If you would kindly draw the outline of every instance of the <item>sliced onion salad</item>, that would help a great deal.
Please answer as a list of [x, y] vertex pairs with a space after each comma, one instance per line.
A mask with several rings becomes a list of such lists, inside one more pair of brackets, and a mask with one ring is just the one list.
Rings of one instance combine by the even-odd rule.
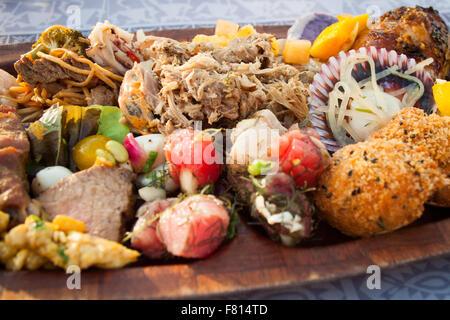
[[[420, 79], [412, 75], [431, 63], [432, 59], [425, 60], [404, 72], [398, 71], [398, 66], [394, 66], [377, 73], [374, 58], [364, 53], [355, 53], [340, 61], [340, 81], [335, 84], [334, 88], [329, 94], [327, 106], [323, 106], [319, 108], [325, 113], [328, 124], [336, 140], [342, 145], [346, 145], [366, 140], [370, 134], [384, 126], [400, 109], [414, 106], [423, 95], [425, 91], [424, 85]], [[395, 91], [387, 93], [377, 82], [390, 75], [407, 80], [410, 84]], [[353, 77], [352, 72], [357, 69], [357, 65], [367, 63], [371, 72], [368, 78], [358, 81]]]

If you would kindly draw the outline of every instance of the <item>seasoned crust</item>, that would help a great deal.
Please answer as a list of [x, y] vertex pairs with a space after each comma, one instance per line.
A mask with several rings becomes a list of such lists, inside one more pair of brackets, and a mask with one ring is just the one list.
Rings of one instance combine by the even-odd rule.
[[[395, 117], [384, 127], [372, 135], [371, 138], [378, 139], [399, 139], [409, 144], [423, 147], [438, 164], [447, 178], [450, 178], [450, 117], [442, 116], [435, 114], [428, 116], [420, 109], [411, 107], [403, 109], [397, 113]], [[448, 179], [446, 186], [436, 192], [429, 203], [437, 206], [450, 207], [450, 180]]]
[[436, 114], [426, 115], [422, 109], [411, 107], [400, 110], [383, 128], [372, 134], [370, 138], [377, 139], [398, 139], [409, 144], [423, 147], [438, 164], [443, 169], [446, 174], [450, 174], [450, 164], [448, 160], [450, 157], [450, 117], [442, 117]]
[[443, 186], [445, 177], [439, 169], [437, 163], [429, 157], [424, 147], [416, 147], [405, 143], [397, 139], [390, 140], [372, 139], [365, 142], [346, 146], [334, 154], [332, 163], [320, 179], [318, 189], [314, 195], [314, 199], [325, 220], [340, 231], [348, 235], [366, 237], [395, 230], [409, 224], [419, 218], [422, 214], [425, 202], [439, 187]]

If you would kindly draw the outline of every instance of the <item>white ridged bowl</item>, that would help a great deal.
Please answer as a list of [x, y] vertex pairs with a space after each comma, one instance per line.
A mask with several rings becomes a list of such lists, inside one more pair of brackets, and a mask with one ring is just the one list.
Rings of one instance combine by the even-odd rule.
[[[331, 57], [327, 63], [322, 65], [321, 70], [315, 77], [310, 87], [311, 95], [310, 109], [312, 126], [318, 131], [322, 141], [330, 152], [334, 152], [338, 150], [342, 147], [335, 139], [328, 125], [325, 113], [319, 110], [319, 107], [327, 105], [328, 101], [329, 93], [334, 89], [334, 85], [340, 80], [340, 64], [342, 60], [356, 53], [360, 53], [367, 54], [374, 59], [376, 66], [376, 73], [398, 64], [399, 72], [406, 71], [418, 63], [414, 60], [403, 54], [399, 55], [396, 51], [388, 51], [384, 48], [380, 49], [374, 47], [370, 47], [346, 52], [342, 52], [336, 57]], [[429, 113], [436, 111], [436, 106], [432, 92], [434, 81], [429, 72], [423, 69], [411, 74], [423, 82], [425, 89], [425, 93], [415, 106], [420, 108]], [[356, 65], [354, 71], [354, 76], [360, 80], [368, 77], [369, 73], [369, 63]]]

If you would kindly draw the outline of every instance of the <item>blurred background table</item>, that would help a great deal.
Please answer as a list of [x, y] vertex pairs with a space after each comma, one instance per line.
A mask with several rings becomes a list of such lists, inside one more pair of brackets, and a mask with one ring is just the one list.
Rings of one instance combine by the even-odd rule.
[[[432, 6], [440, 11], [443, 18], [450, 24], [450, 1], [434, 0], [423, 1], [391, 0], [380, 1], [372, 0], [335, 0], [331, 1], [307, 0], [212, 0], [205, 1], [193, 0], [139, 0], [135, 1], [123, 0], [89, 0], [9, 1], [1, 0], [0, 5], [0, 44], [34, 41], [42, 31], [51, 25], [60, 24], [88, 33], [95, 22], [107, 20], [127, 30], [134, 31], [138, 29], [151, 30], [174, 29], [200, 27], [213, 27], [219, 18], [233, 21], [241, 24], [268, 25], [290, 25], [299, 17], [309, 12], [325, 12], [333, 14], [345, 13], [354, 14], [370, 13], [373, 17], [379, 15], [390, 9], [403, 5], [414, 6]], [[450, 256], [446, 256], [387, 270], [381, 270], [381, 289], [369, 290], [366, 283], [368, 275], [317, 283], [291, 290], [227, 297], [223, 298], [254, 299], [446, 299], [450, 299]]]

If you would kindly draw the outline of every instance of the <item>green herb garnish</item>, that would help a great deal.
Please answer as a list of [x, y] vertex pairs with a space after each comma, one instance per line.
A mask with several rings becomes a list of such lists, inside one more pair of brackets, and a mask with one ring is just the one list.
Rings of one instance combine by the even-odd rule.
[[149, 155], [145, 164], [142, 170], [143, 173], [146, 173], [150, 171], [158, 155], [158, 152], [154, 151], [150, 151]]
[[258, 159], [253, 161], [253, 162], [249, 164], [247, 169], [248, 171], [251, 175], [256, 176], [262, 175], [266, 173], [271, 170], [274, 166], [274, 163], [271, 161], [267, 161]]
[[215, 187], [214, 183], [210, 183], [210, 184], [205, 185], [202, 189], [200, 193], [201, 194], [214, 194], [215, 188]]
[[150, 186], [158, 188], [164, 188], [165, 182], [165, 180], [168, 174], [168, 170], [154, 170], [146, 174], [145, 178], [149, 180], [151, 180], [144, 186]]
[[231, 240], [232, 239], [236, 236], [237, 230], [236, 232], [238, 221], [239, 223], [239, 216], [235, 209], [234, 211], [232, 211], [230, 215], [230, 219], [229, 226], [227, 232], [227, 239]]
[[65, 253], [65, 249], [63, 248], [59, 248], [57, 252], [63, 260], [64, 264], [67, 264], [69, 260], [69, 258]]
[[30, 216], [35, 222], [34, 226], [33, 227], [34, 231], [35, 230], [43, 229], [45, 226], [45, 224], [39, 217], [35, 216]]

